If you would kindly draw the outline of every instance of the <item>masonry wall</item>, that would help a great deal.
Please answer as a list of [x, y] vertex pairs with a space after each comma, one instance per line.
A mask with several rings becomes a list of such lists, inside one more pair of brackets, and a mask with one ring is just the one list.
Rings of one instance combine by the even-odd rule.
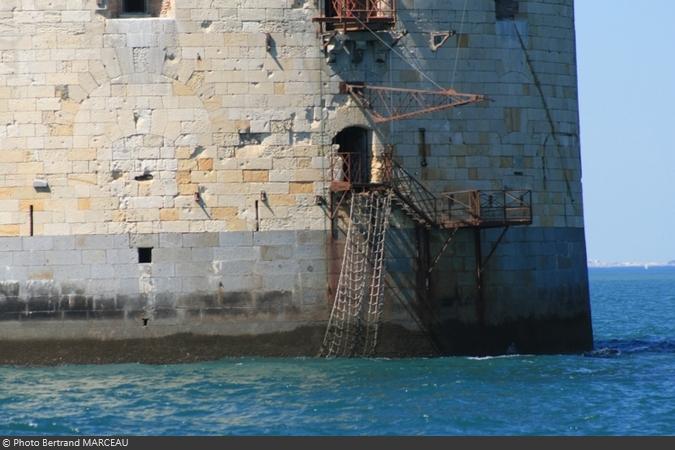
[[[403, 297], [429, 315], [428, 326], [438, 338], [438, 346], [453, 354], [496, 354], [511, 351], [541, 352], [576, 351], [592, 347], [592, 338], [583, 219], [573, 1], [520, 1], [515, 16], [497, 20], [494, 0], [469, 2], [466, 12], [462, 1], [399, 1], [397, 29], [407, 31], [392, 50], [372, 35], [361, 37], [363, 53], [355, 52], [350, 44], [336, 41], [332, 65], [340, 78], [375, 84], [434, 89], [450, 85], [458, 91], [488, 95], [491, 101], [484, 104], [379, 126], [382, 142], [394, 144], [394, 158], [435, 193], [468, 190], [532, 190], [533, 225], [511, 228], [501, 237], [502, 230], [460, 230], [434, 266], [428, 290], [419, 276], [442, 250], [449, 232], [432, 232], [428, 238], [429, 253], [420, 250], [425, 244], [408, 219], [399, 214], [397, 226], [407, 232], [396, 233], [396, 247], [390, 248], [389, 281], [397, 286], [390, 297]], [[435, 51], [430, 44], [432, 33], [454, 30], [458, 33]], [[482, 264], [481, 290], [478, 289], [476, 239], [478, 234]]]
[[[237, 322], [257, 322], [258, 331], [292, 329], [300, 323], [307, 325], [321, 324], [326, 312], [325, 293], [326, 259], [324, 233], [308, 231], [279, 231], [275, 232], [184, 233], [54, 236], [15, 238], [0, 238], [5, 281], [0, 283], [0, 314], [3, 321], [75, 321], [59, 333], [64, 336], [95, 337], [116, 337], [115, 328], [89, 326], [92, 319], [121, 320], [139, 325], [124, 331], [123, 337], [151, 336], [183, 331], [228, 334], [243, 332]], [[37, 332], [31, 328], [3, 326], [0, 332], [3, 339], [29, 338]], [[137, 247], [152, 248], [152, 263], [139, 264]], [[44, 332], [38, 332], [45, 338], [50, 336]], [[148, 325], [153, 331], [143, 330]]]
[[[572, 0], [522, 1], [515, 20], [496, 21], [493, 0], [460, 1], [400, 0], [397, 31], [408, 30], [391, 51], [395, 36], [366, 34], [330, 37], [325, 54], [313, 18], [320, 14], [314, 0], [174, 0], [157, 18], [118, 18], [94, 0], [6, 0], [0, 3], [0, 234], [2, 339], [15, 340], [54, 336], [85, 338], [126, 339], [183, 333], [270, 335], [308, 325], [320, 330], [327, 317], [340, 253], [325, 206], [332, 138], [348, 125], [371, 129], [374, 156], [392, 143], [396, 159], [435, 192], [471, 189], [532, 189], [534, 225], [526, 231], [508, 232], [505, 247], [497, 248], [486, 279], [483, 319], [476, 314], [475, 267], [471, 232], [462, 232], [436, 271], [433, 297], [439, 309], [439, 334], [448, 329], [498, 327], [542, 317], [572, 319], [582, 347], [590, 345], [590, 325], [583, 237]], [[414, 88], [433, 88], [427, 77], [442, 86], [488, 95], [494, 102], [381, 126], [375, 125], [348, 97], [338, 94], [341, 80]], [[416, 330], [399, 299], [414, 302], [419, 296], [418, 264], [410, 221], [401, 215], [393, 232], [401, 245], [391, 246], [387, 320]], [[539, 339], [525, 331], [508, 333], [470, 351], [503, 351], [519, 332], [523, 342]], [[430, 32], [454, 29], [460, 32], [435, 51], [429, 46]], [[153, 247], [153, 262], [139, 265], [137, 247]], [[484, 233], [485, 255], [497, 236]], [[554, 343], [565, 339], [565, 326], [551, 338]], [[441, 249], [442, 235], [434, 235], [431, 248]], [[422, 149], [418, 129], [426, 129], [426, 147]]]

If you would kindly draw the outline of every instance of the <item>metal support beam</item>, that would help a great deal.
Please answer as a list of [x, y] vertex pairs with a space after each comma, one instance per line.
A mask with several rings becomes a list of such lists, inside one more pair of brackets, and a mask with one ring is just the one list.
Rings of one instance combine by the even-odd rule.
[[477, 294], [476, 309], [476, 313], [479, 324], [484, 325], [485, 321], [485, 310], [483, 290], [483, 273], [481, 241], [481, 229], [477, 227], [474, 231], [474, 239], [476, 267], [475, 271], [476, 277]]
[[477, 293], [476, 312], [479, 324], [484, 325], [485, 321], [485, 303], [483, 286], [484, 278], [483, 274], [486, 266], [489, 261], [494, 254], [497, 248], [503, 239], [509, 227], [505, 227], [497, 240], [493, 245], [487, 257], [483, 261], [482, 254], [481, 228], [474, 229], [474, 238], [476, 265], [476, 277]]
[[429, 277], [440, 260], [445, 251], [455, 236], [459, 229], [460, 228], [455, 228], [451, 230], [451, 231], [440, 250], [430, 265], [428, 272]]
[[419, 293], [422, 298], [419, 300], [427, 301], [430, 287], [430, 281], [429, 276], [431, 263], [430, 252], [430, 239], [429, 230], [425, 227], [417, 224], [415, 228], [416, 233], [417, 249], [417, 281]]

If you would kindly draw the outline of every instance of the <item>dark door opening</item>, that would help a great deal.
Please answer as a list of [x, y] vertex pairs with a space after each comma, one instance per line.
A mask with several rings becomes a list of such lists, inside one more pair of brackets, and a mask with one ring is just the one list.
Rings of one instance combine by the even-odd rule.
[[325, 0], [325, 8], [324, 6], [325, 17], [336, 17], [336, 11], [333, 4], [333, 0]]
[[342, 159], [344, 181], [348, 181], [353, 185], [362, 185], [370, 183], [371, 173], [371, 161], [369, 132], [367, 129], [359, 127], [348, 127], [337, 134], [333, 140], [333, 144], [339, 145], [337, 152], [338, 156]]
[[518, 0], [495, 0], [495, 4], [496, 20], [514, 20], [517, 16], [519, 12], [519, 4]]
[[[324, 16], [327, 18], [333, 18], [337, 17], [337, 13], [334, 4], [334, 0], [324, 0], [325, 4], [324, 5]], [[330, 31], [335, 29], [335, 24], [329, 21], [325, 22], [326, 31]]]
[[123, 14], [147, 14], [147, 5], [146, 0], [123, 0]]

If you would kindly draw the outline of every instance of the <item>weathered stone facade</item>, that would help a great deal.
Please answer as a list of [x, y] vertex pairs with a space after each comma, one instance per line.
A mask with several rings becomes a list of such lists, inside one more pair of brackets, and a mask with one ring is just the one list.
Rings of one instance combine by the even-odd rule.
[[[476, 307], [475, 256], [471, 231], [462, 232], [435, 269], [431, 294], [438, 308], [437, 334], [445, 350], [457, 353], [499, 353], [511, 346], [530, 351], [565, 351], [589, 348], [591, 337], [583, 229], [573, 9], [573, 0], [521, 0], [516, 14], [497, 21], [495, 0], [472, 0], [463, 12], [463, 0], [399, 0], [396, 33], [336, 35], [326, 47], [313, 18], [321, 14], [322, 0], [176, 0], [150, 3], [147, 17], [123, 16], [116, 1], [82, 0], [3, 0], [0, 4], [0, 236], [0, 339], [8, 342], [50, 338], [116, 340], [189, 333], [215, 335], [261, 335], [261, 343], [302, 327], [318, 330], [326, 324], [340, 253], [323, 200], [328, 198], [329, 155], [333, 138], [348, 126], [369, 129], [374, 162], [384, 145], [393, 145], [395, 158], [434, 192], [505, 188], [533, 190], [534, 223], [530, 227], [509, 230], [485, 269], [484, 300]], [[490, 96], [492, 102], [377, 127], [338, 87], [344, 80], [411, 88], [433, 88], [435, 84]], [[413, 302], [419, 295], [419, 245], [410, 221], [397, 213], [390, 246], [387, 318], [417, 336], [416, 326], [397, 300]], [[434, 51], [430, 46], [431, 32], [459, 31]], [[498, 233], [483, 231], [484, 256], [489, 253]], [[151, 263], [139, 263], [139, 248], [152, 248]], [[443, 235], [430, 236], [431, 253], [441, 248]], [[250, 343], [250, 353], [266, 353]], [[420, 128], [425, 128], [424, 149], [420, 141]]]

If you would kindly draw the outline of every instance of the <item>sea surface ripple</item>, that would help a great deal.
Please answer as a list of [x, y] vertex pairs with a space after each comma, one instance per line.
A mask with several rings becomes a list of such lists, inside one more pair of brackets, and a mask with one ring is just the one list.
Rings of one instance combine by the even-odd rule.
[[518, 355], [492, 358], [382, 359], [345, 360], [236, 358], [198, 364], [154, 366], [141, 364], [31, 368], [0, 367], [0, 435], [92, 435], [109, 434], [166, 435], [528, 435], [675, 435], [675, 268], [596, 269], [590, 270], [594, 328], [596, 338], [595, 351], [582, 355], [546, 356]]

